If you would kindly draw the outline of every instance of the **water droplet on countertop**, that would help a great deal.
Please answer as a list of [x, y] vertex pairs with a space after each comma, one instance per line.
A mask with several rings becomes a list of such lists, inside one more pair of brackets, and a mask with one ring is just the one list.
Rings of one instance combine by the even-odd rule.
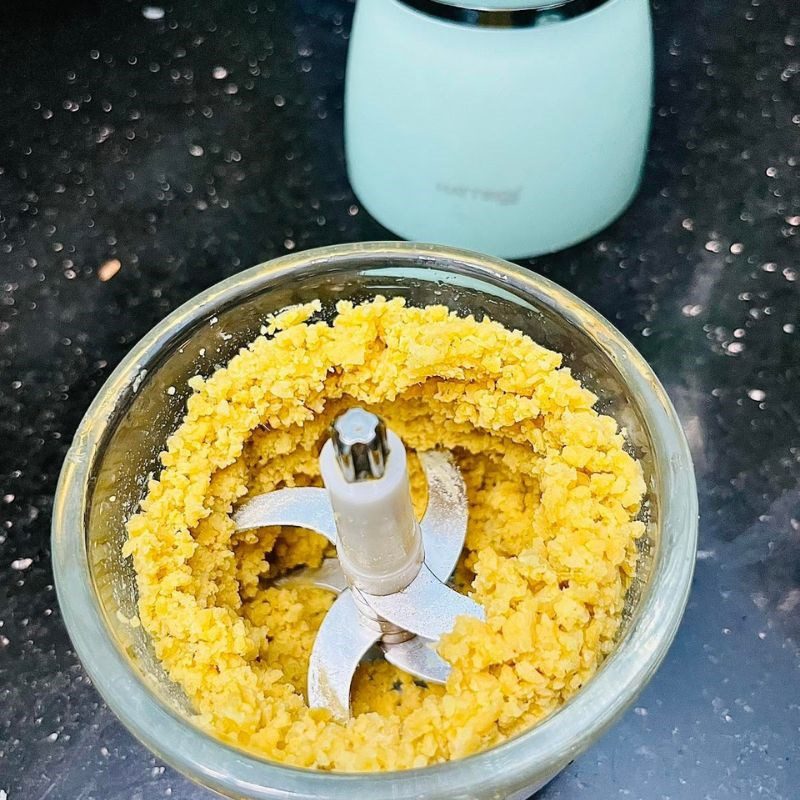
[[142, 9], [142, 14], [145, 19], [156, 21], [164, 18], [165, 14], [164, 8], [156, 6], [144, 6]]

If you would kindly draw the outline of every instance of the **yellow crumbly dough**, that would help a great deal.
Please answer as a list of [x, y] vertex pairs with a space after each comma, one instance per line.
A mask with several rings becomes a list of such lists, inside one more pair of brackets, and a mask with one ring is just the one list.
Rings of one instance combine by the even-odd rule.
[[[138, 582], [140, 620], [169, 676], [183, 687], [204, 726], [226, 741], [280, 762], [328, 770], [363, 771], [418, 767], [475, 753], [527, 728], [560, 705], [589, 680], [613, 645], [636, 560], [636, 542], [644, 527], [636, 519], [645, 488], [639, 463], [627, 454], [616, 421], [593, 410], [596, 398], [561, 366], [561, 356], [488, 319], [462, 318], [443, 307], [412, 308], [380, 297], [359, 306], [341, 302], [332, 323], [310, 321], [320, 303], [290, 308], [269, 321], [268, 331], [207, 379], [194, 377], [185, 419], [168, 442], [159, 479], [151, 481], [140, 511], [129, 522], [125, 554], [132, 555]], [[470, 515], [465, 550], [456, 573], [456, 585], [485, 606], [487, 622], [462, 618], [438, 648], [453, 670], [446, 686], [427, 686], [380, 660], [361, 665], [353, 685], [353, 718], [340, 724], [321, 709], [308, 709], [304, 697], [309, 651], [333, 595], [321, 589], [273, 587], [270, 580], [299, 565], [318, 565], [330, 548], [322, 537], [307, 531], [271, 527], [236, 534], [230, 514], [248, 496], [287, 486], [319, 484], [317, 454], [333, 416], [356, 403], [380, 413], [411, 451], [441, 447], [453, 451], [467, 483]], [[410, 473], [416, 511], [421, 516], [428, 498], [418, 460], [410, 453]]]

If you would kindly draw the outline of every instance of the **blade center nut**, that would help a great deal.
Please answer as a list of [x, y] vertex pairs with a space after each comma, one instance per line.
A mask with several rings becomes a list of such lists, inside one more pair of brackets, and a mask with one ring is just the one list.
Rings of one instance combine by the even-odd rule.
[[382, 478], [385, 472], [389, 450], [385, 424], [378, 416], [361, 408], [353, 408], [338, 417], [331, 427], [331, 436], [337, 461], [346, 481], [350, 483]]

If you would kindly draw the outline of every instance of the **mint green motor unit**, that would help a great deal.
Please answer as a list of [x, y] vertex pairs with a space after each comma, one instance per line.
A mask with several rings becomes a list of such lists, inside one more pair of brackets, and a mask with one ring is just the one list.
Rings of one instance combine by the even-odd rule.
[[455, 245], [514, 259], [549, 252], [574, 244], [605, 227], [625, 209], [637, 190], [645, 155], [650, 121], [652, 89], [652, 36], [648, 0], [569, 0], [559, 3], [482, 2], [479, 9], [429, 0], [357, 0], [346, 78], [345, 128], [348, 171], [354, 191], [372, 216], [403, 238]]

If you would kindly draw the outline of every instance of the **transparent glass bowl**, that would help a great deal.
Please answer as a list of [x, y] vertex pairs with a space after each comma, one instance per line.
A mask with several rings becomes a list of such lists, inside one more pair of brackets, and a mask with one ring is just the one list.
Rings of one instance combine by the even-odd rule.
[[[170, 315], [139, 342], [106, 382], [82, 421], [66, 459], [57, 489], [52, 528], [53, 562], [59, 601], [72, 641], [95, 686], [128, 729], [163, 760], [196, 781], [229, 797], [352, 800], [445, 798], [449, 800], [523, 798], [544, 784], [602, 734], [637, 696], [661, 662], [675, 634], [686, 603], [694, 565], [697, 530], [697, 496], [689, 450], [674, 409], [652, 370], [622, 335], [584, 303], [546, 279], [498, 259], [442, 247], [404, 243], [373, 243], [335, 246], [286, 256], [240, 273], [203, 292]], [[210, 373], [257, 335], [265, 316], [288, 305], [320, 298], [327, 318], [339, 299], [366, 300], [378, 294], [405, 297], [411, 305], [444, 304], [459, 312], [486, 315], [564, 354], [574, 374], [599, 395], [599, 408], [624, 425], [632, 449], [643, 464], [648, 488], [646, 522], [637, 575], [628, 597], [619, 643], [595, 676], [570, 701], [532, 729], [492, 749], [458, 761], [402, 772], [367, 774], [328, 773], [286, 767], [230, 747], [193, 725], [190, 706], [179, 687], [169, 681], [155, 658], [146, 632], [127, 623], [136, 613], [136, 586], [131, 564], [121, 556], [126, 521], [144, 494], [148, 473], [158, 470], [158, 455], [183, 416], [190, 376]]]

